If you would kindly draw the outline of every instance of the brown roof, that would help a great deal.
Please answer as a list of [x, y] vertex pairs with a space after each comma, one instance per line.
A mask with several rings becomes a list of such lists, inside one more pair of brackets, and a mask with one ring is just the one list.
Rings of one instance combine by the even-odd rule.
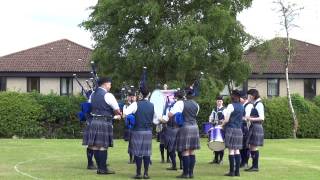
[[71, 72], [75, 73], [80, 72], [90, 72], [90, 60], [92, 49], [87, 48], [71, 41], [66, 39], [59, 40], [49, 43], [28, 49], [0, 57], [0, 72], [26, 72], [24, 73], [33, 72], [48, 72], [52, 73], [67, 72]]
[[[244, 56], [245, 59], [249, 61], [252, 67], [252, 74], [270, 74], [285, 73], [284, 65], [285, 53], [282, 43], [286, 40], [283, 38], [276, 38], [269, 41], [271, 49], [278, 49], [274, 51], [279, 53], [266, 53], [270, 56], [263, 56], [260, 52], [260, 54], [254, 49], [248, 50]], [[294, 49], [293, 51], [293, 55], [291, 63], [289, 66], [289, 74], [320, 74], [320, 46], [298, 40], [290, 39]]]

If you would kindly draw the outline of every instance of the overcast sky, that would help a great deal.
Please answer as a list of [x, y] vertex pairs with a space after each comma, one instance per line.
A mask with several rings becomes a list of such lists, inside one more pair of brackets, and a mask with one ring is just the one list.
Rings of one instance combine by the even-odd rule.
[[[83, 45], [89, 47], [94, 43], [91, 39], [91, 35], [83, 29], [78, 26], [83, 20], [87, 19], [90, 12], [87, 7], [95, 5], [98, 0], [0, 0], [0, 56], [15, 52], [60, 39], [67, 39]], [[248, 32], [253, 35], [266, 39], [270, 39], [274, 37], [283, 35], [282, 29], [279, 25], [279, 15], [273, 10], [277, 6], [271, 2], [275, 0], [254, 0], [251, 8], [242, 12], [238, 18], [243, 24]], [[296, 3], [301, 7], [304, 7], [295, 23], [301, 27], [292, 30], [292, 37], [301, 40], [320, 45], [320, 35], [317, 34], [320, 32], [320, 0], [290, 0]]]

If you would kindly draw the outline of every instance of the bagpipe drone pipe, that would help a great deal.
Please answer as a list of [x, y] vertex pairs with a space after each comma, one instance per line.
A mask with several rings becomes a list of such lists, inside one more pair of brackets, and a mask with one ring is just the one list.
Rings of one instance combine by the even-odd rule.
[[[81, 94], [86, 97], [87, 100], [83, 102], [80, 103], [80, 105], [81, 111], [77, 113], [77, 116], [80, 122], [83, 122], [88, 120], [91, 115], [91, 104], [89, 101], [91, 95], [98, 87], [98, 81], [99, 79], [96, 70], [95, 62], [91, 61], [91, 65], [92, 69], [90, 81], [88, 80], [86, 80], [87, 88], [84, 87], [79, 80], [77, 75], [75, 74], [73, 74], [74, 77], [81, 89]], [[90, 83], [91, 80], [91, 85]]]

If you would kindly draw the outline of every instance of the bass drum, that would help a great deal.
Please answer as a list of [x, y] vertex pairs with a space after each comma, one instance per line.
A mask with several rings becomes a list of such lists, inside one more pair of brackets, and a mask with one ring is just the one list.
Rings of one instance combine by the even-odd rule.
[[[158, 119], [162, 117], [165, 106], [166, 100], [163, 94], [160, 90], [154, 90], [152, 93], [150, 98], [150, 102], [153, 103], [155, 111], [155, 113], [158, 118]], [[159, 132], [162, 130], [162, 125], [161, 125], [159, 120], [155, 123], [157, 124], [156, 131]]]
[[208, 148], [212, 150], [213, 151], [221, 151], [225, 149], [224, 137], [224, 133], [221, 126], [214, 126], [216, 127], [212, 127], [208, 132], [209, 136]]

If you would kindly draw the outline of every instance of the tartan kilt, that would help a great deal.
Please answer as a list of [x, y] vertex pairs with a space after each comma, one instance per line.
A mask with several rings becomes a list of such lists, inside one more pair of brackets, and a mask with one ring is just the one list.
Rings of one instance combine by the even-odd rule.
[[239, 128], [228, 128], [228, 126], [225, 130], [225, 146], [230, 149], [242, 149], [243, 147], [243, 134], [241, 129]]
[[177, 135], [179, 128], [168, 127], [166, 128], [165, 137], [165, 148], [170, 152], [175, 151], [176, 149], [176, 141]]
[[249, 132], [247, 141], [247, 145], [262, 146], [263, 146], [264, 142], [264, 130], [262, 124], [257, 123], [253, 123], [250, 125]]
[[158, 134], [159, 136], [159, 140], [160, 144], [166, 144], [166, 138], [165, 133], [166, 135], [166, 129], [168, 128], [164, 127]]
[[177, 133], [176, 140], [176, 147], [178, 152], [182, 152], [188, 150], [193, 150], [200, 149], [200, 143], [199, 130], [198, 125], [188, 125], [186, 126], [180, 127]]
[[131, 131], [130, 146], [130, 151], [133, 155], [138, 156], [151, 156], [152, 152], [152, 131]]
[[88, 145], [89, 133], [89, 128], [90, 124], [87, 122], [86, 121], [86, 126], [84, 127], [83, 134], [83, 138], [82, 145]]
[[241, 125], [241, 127], [243, 135], [243, 142], [242, 140], [243, 144], [243, 149], [247, 148], [247, 141], [249, 133], [249, 129], [247, 123], [248, 122], [243, 121]]
[[92, 146], [96, 146], [108, 148], [109, 147], [113, 147], [113, 130], [112, 123], [105, 120], [103, 120], [93, 119], [88, 129], [88, 138], [87, 145]]

